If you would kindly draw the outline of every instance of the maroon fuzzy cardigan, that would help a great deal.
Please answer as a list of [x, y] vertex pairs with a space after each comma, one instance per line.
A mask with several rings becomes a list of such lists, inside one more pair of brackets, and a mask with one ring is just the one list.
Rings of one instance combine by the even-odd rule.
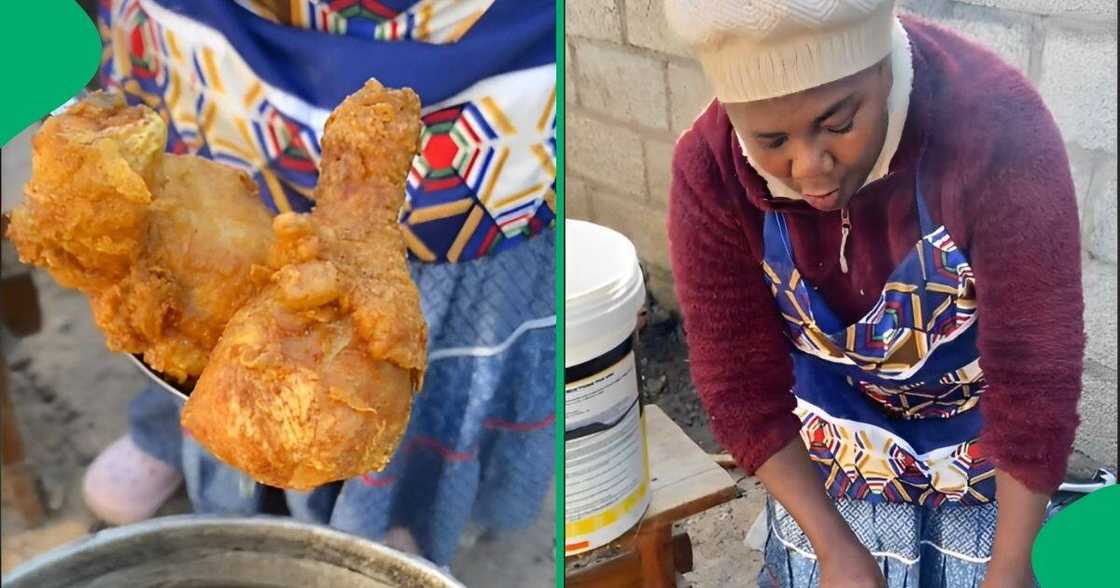
[[955, 242], [968, 252], [977, 286], [981, 362], [989, 387], [979, 403], [984, 423], [979, 449], [1000, 468], [1037, 491], [1048, 492], [1061, 483], [1077, 426], [1084, 343], [1079, 222], [1068, 158], [1052, 116], [1024, 77], [988, 51], [947, 30], [916, 19], [902, 17], [913, 47], [914, 83], [902, 139], [886, 178], [859, 192], [849, 206], [852, 228], [847, 250], [849, 274], [839, 271], [840, 213], [819, 213], [802, 202], [772, 200], [763, 179], [744, 160], [724, 108], [715, 101], [679, 140], [675, 152], [668, 224], [673, 270], [690, 348], [692, 375], [716, 437], [746, 471], [752, 472], [797, 434], [799, 423], [793, 415], [791, 347], [761, 271], [763, 210], [786, 212], [797, 265], [803, 276], [816, 285], [845, 322], [854, 322], [875, 303], [889, 274], [920, 238], [914, 196], [915, 173], [920, 150], [922, 189], [935, 222], [944, 224]]

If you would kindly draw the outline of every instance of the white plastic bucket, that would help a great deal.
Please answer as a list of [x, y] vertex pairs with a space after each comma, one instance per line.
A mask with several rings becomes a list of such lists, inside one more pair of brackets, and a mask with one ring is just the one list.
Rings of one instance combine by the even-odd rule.
[[648, 455], [639, 391], [639, 372], [633, 349], [638, 317], [646, 295], [636, 250], [628, 239], [616, 231], [587, 222], [568, 219], [565, 234], [565, 555], [572, 555], [600, 547], [619, 537], [639, 522], [650, 502]]

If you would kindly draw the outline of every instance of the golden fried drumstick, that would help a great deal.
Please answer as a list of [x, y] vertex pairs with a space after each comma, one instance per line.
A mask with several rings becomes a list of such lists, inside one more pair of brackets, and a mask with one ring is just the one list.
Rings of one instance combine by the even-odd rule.
[[410, 89], [391, 90], [372, 80], [333, 111], [324, 130], [320, 179], [315, 192], [316, 207], [311, 214], [282, 213], [273, 223], [277, 239], [272, 254], [274, 272], [270, 285], [246, 303], [229, 322], [182, 414], [182, 424], [209, 452], [261, 482], [281, 488], [302, 489], [383, 469], [407, 427], [413, 392], [419, 389], [426, 365], [426, 326], [420, 309], [419, 294], [406, 265], [405, 245], [396, 220], [405, 194], [404, 181], [420, 139], [419, 99]]

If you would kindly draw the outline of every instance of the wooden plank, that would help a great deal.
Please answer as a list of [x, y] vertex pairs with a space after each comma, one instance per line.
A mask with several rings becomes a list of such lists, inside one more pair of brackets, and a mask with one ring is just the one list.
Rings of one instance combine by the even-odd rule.
[[649, 451], [652, 496], [650, 506], [645, 516], [644, 521], [668, 520], [673, 521], [682, 519], [732, 499], [736, 493], [735, 483], [731, 476], [690, 439], [685, 432], [656, 405], [647, 405], [645, 409], [647, 436]]
[[651, 588], [673, 588], [676, 584], [676, 572], [673, 558], [671, 525], [667, 524], [655, 525], [647, 524], [642, 526], [638, 533], [637, 549], [641, 562], [643, 586]]

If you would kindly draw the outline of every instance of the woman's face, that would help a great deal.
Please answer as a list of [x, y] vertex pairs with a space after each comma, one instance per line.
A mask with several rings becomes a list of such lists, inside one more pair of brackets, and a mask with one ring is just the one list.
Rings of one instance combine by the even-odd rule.
[[889, 59], [849, 77], [798, 93], [760, 101], [724, 104], [726, 111], [754, 163], [792, 189], [802, 194], [810, 205], [819, 210], [828, 211], [842, 209], [864, 182], [882, 151], [887, 127], [887, 101], [892, 81]]

